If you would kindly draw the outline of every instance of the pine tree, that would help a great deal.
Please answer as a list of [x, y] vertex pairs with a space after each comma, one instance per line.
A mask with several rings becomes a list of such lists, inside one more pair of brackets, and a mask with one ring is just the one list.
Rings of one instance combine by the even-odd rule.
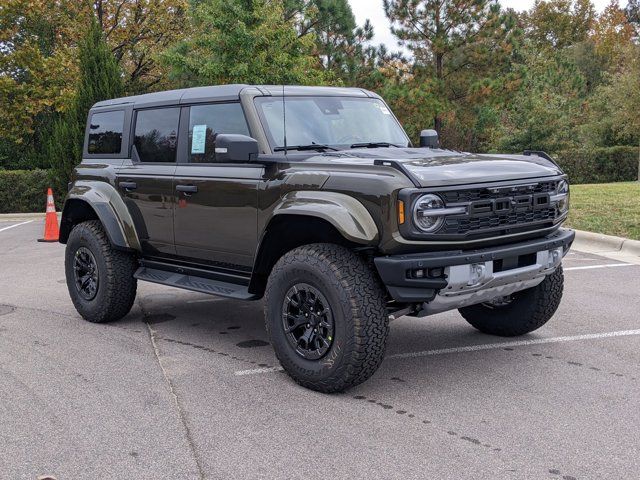
[[123, 95], [123, 86], [122, 75], [115, 59], [105, 41], [100, 27], [94, 17], [86, 35], [79, 44], [78, 49], [80, 72], [75, 98], [70, 108], [66, 111], [55, 121], [50, 138], [45, 147], [45, 153], [51, 167], [52, 183], [59, 193], [66, 191], [66, 186], [71, 177], [74, 167], [81, 161], [85, 127], [88, 112], [92, 105], [99, 101]]
[[[442, 107], [442, 111], [436, 111], [433, 120], [434, 127], [438, 132], [442, 131], [446, 117], [451, 115], [463, 105], [465, 109], [476, 108], [480, 100], [487, 100], [504, 94], [505, 88], [511, 81], [510, 63], [519, 41], [521, 33], [513, 12], [503, 11], [497, 0], [383, 0], [386, 17], [391, 21], [391, 30], [401, 44], [407, 47], [414, 55], [413, 76], [423, 77], [422, 83], [430, 83], [431, 92], [435, 93]], [[444, 134], [445, 145], [454, 146], [456, 142], [449, 142]]]

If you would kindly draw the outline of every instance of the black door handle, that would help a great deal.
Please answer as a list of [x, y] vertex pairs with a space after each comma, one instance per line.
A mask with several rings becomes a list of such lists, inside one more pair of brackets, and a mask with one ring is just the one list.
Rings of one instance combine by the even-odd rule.
[[197, 193], [198, 189], [198, 187], [194, 185], [176, 185], [176, 190], [184, 193], [187, 194]]
[[130, 190], [134, 190], [137, 188], [137, 184], [135, 182], [123, 181], [124, 182], [119, 182], [119, 186], [124, 189], [129, 191]]

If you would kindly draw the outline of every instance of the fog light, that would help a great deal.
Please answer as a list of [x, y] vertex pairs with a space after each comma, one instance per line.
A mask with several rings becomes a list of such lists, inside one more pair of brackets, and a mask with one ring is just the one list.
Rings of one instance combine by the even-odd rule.
[[485, 263], [481, 263], [477, 264], [470, 264], [470, 274], [469, 279], [467, 285], [472, 286], [479, 284], [484, 279], [485, 273]]
[[433, 278], [437, 278], [442, 277], [444, 273], [444, 269], [441, 267], [437, 267], [429, 270], [429, 277]]

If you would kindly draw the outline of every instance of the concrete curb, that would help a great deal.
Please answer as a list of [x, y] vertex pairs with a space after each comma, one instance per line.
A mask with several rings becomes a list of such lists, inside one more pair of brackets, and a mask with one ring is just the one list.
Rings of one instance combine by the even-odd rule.
[[584, 231], [576, 230], [576, 237], [572, 248], [579, 251], [583, 252], [596, 254], [604, 257], [636, 264], [640, 264], [640, 241], [619, 237]]
[[[0, 223], [7, 222], [18, 222], [23, 221], [45, 219], [45, 212], [41, 213], [20, 213], [0, 214]], [[61, 212], [57, 212], [58, 218], [60, 222]]]
[[14, 213], [0, 214], [0, 221], [9, 221], [28, 220], [42, 218], [46, 217], [44, 212], [42, 213]]

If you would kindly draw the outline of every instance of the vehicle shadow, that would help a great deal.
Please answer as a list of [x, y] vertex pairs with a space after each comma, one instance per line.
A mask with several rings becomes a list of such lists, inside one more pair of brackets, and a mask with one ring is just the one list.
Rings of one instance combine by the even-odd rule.
[[[140, 329], [143, 322], [162, 340], [235, 357], [244, 361], [245, 365], [239, 365], [238, 369], [251, 368], [245, 364], [253, 363], [258, 366], [278, 366], [264, 326], [263, 301], [247, 302], [193, 294], [189, 292], [167, 290], [160, 293], [141, 293], [137, 301], [138, 308], [118, 323], [120, 327]], [[475, 330], [462, 319], [457, 312], [450, 312], [420, 319], [405, 317], [392, 322], [383, 371], [388, 373], [396, 380], [398, 371], [418, 375], [421, 369], [430, 364], [451, 364], [452, 355], [428, 355], [415, 358], [392, 358], [398, 355], [471, 345], [501, 342], [500, 338], [483, 334]], [[442, 375], [451, 375], [450, 370], [443, 369]]]

